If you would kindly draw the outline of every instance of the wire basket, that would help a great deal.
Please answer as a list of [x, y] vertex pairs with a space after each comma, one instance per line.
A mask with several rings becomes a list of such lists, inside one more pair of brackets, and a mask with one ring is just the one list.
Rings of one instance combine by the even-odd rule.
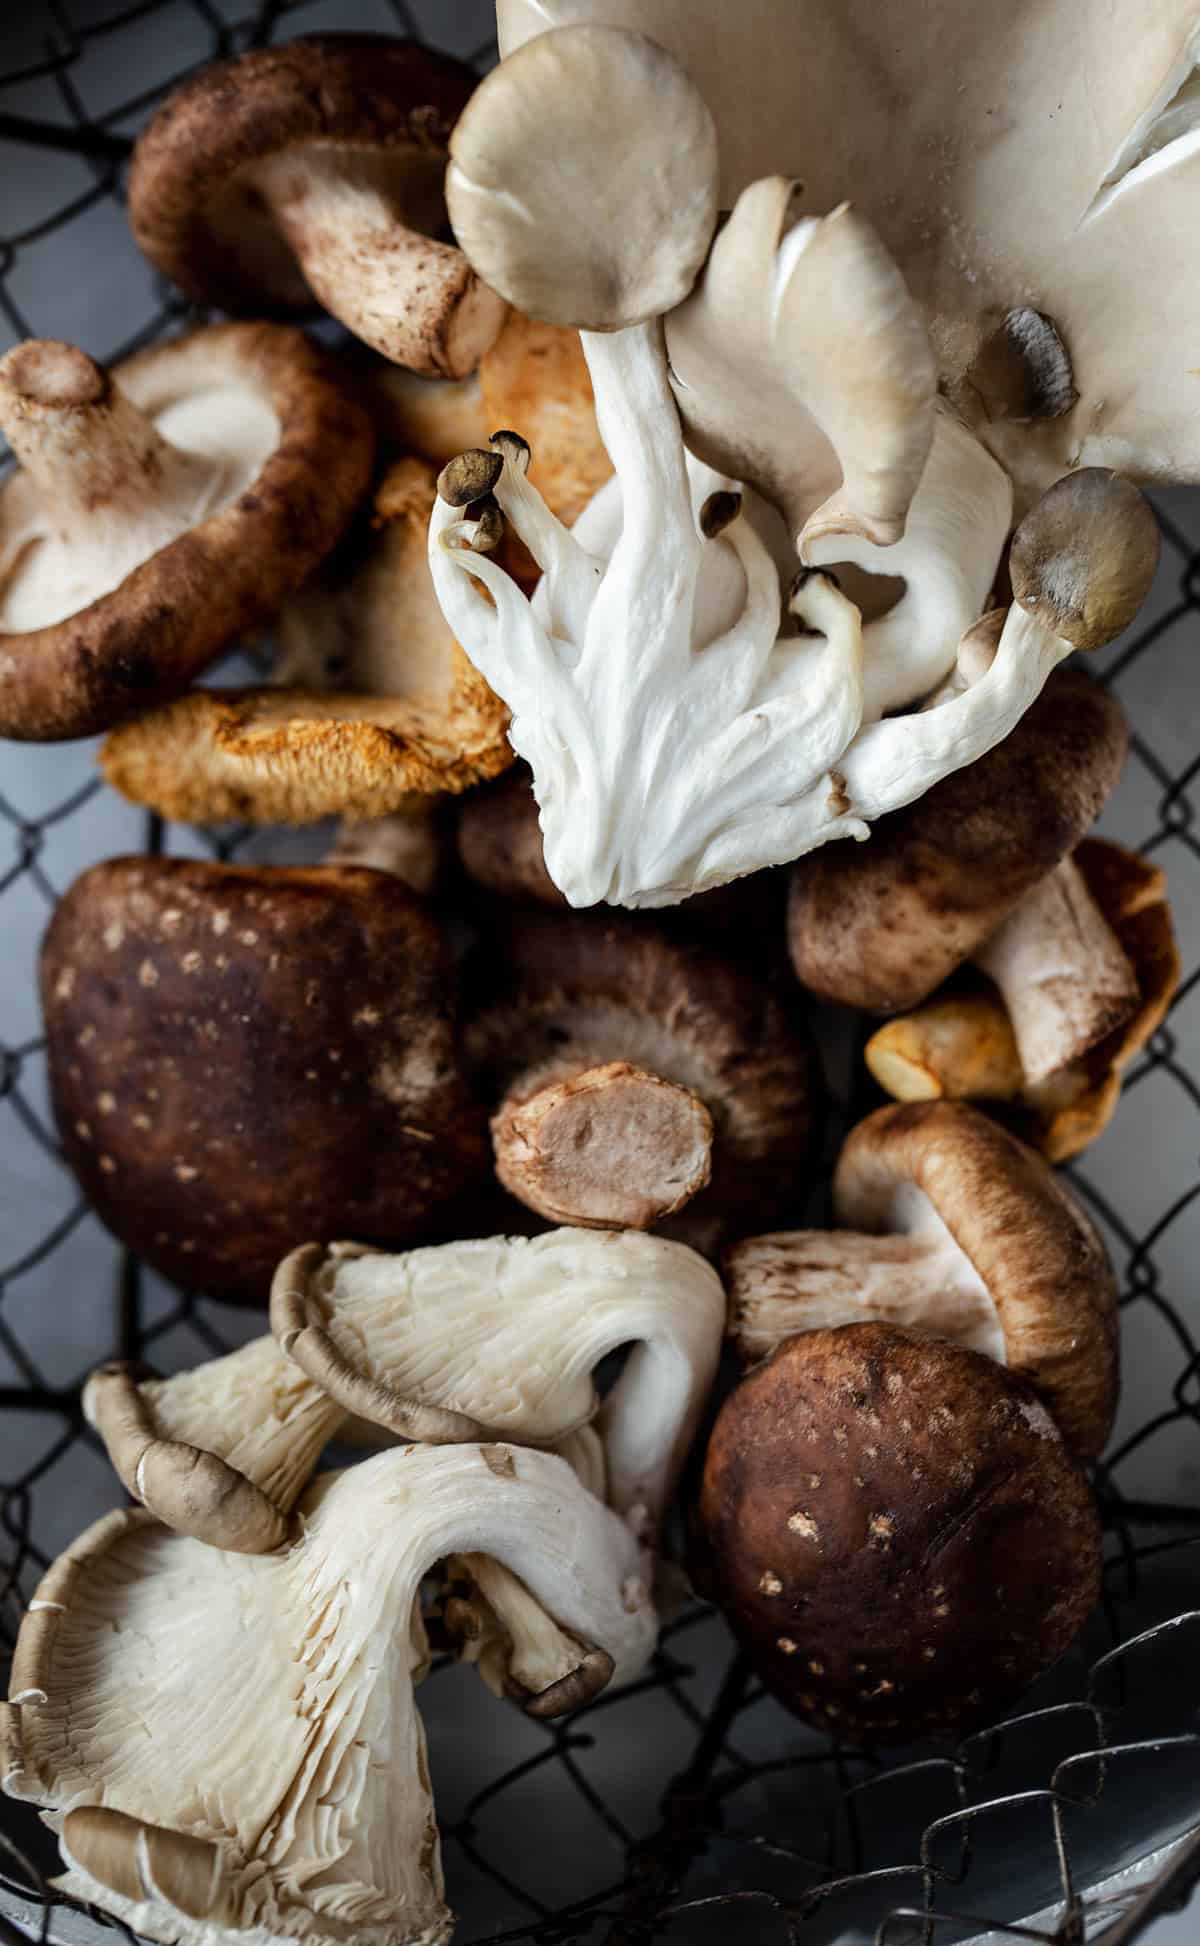
[[[1200, 603], [1200, 493], [1161, 496], [1164, 566], [1136, 632], [1095, 659], [1134, 725], [1131, 762], [1103, 826], [1167, 866], [1187, 973], [1171, 1014], [1131, 1076], [1116, 1124], [1070, 1174], [1104, 1232], [1123, 1284], [1125, 1385], [1118, 1432], [1097, 1480], [1107, 1537], [1106, 1597], [1079, 1645], [1007, 1721], [953, 1749], [888, 1757], [838, 1747], [800, 1726], [762, 1694], [713, 1611], [694, 1605], [667, 1630], [648, 1676], [571, 1719], [544, 1725], [478, 1700], [474, 1677], [442, 1672], [422, 1690], [450, 1901], [466, 1941], [784, 1941], [823, 1946], [947, 1946], [1017, 1939], [1124, 1946], [1200, 1878], [1200, 1551], [1200, 1356], [1189, 1318], [1200, 1246], [1200, 998], [1200, 845], [1194, 832]], [[93, 774], [93, 746], [0, 746], [0, 1630], [9, 1648], [24, 1601], [56, 1552], [121, 1497], [98, 1441], [80, 1416], [78, 1385], [105, 1357], [148, 1358], [164, 1373], [233, 1347], [260, 1329], [260, 1320], [170, 1288], [122, 1254], [79, 1199], [50, 1129], [34, 977], [36, 946], [58, 892], [97, 858], [139, 849], [189, 855], [296, 857], [297, 834], [167, 828], [108, 794]], [[138, 257], [123, 218], [122, 177], [132, 138], [167, 90], [203, 63], [305, 31], [355, 27], [412, 34], [486, 66], [496, 56], [489, 0], [106, 0], [4, 0], [0, 7], [0, 352], [25, 334], [67, 338], [112, 361], [174, 328], [191, 314]], [[125, 1929], [53, 1896], [54, 1844], [28, 1808], [0, 1800], [0, 1937], [84, 1941]]]

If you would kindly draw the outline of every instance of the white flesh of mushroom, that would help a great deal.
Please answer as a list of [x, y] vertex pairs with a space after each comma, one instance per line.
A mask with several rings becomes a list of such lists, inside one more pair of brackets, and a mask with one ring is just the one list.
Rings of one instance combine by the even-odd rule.
[[[687, 1246], [644, 1234], [559, 1230], [530, 1239], [496, 1238], [446, 1244], [393, 1256], [349, 1246], [307, 1246], [282, 1264], [272, 1294], [272, 1324], [286, 1352], [359, 1413], [387, 1422], [387, 1411], [437, 1413], [495, 1435], [543, 1445], [556, 1444], [594, 1419], [603, 1444], [609, 1503], [648, 1542], [653, 1540], [701, 1414], [716, 1368], [724, 1319], [724, 1292], [714, 1269]], [[622, 1374], [601, 1404], [594, 1388], [593, 1368], [608, 1351], [631, 1346]]]
[[119, 1916], [147, 1937], [195, 1946], [299, 1940], [323, 1946], [353, 1938], [367, 1946], [442, 1946], [453, 1924], [443, 1898], [437, 1827], [407, 1653], [397, 1653], [397, 1634], [407, 1635], [421, 1579], [438, 1558], [462, 1550], [500, 1558], [566, 1631], [610, 1655], [619, 1681], [635, 1677], [654, 1645], [655, 1621], [640, 1548], [626, 1526], [581, 1488], [559, 1458], [510, 1448], [405, 1447], [318, 1482], [304, 1506], [304, 1537], [285, 1554], [223, 1555], [135, 1513], [108, 1516], [51, 1569], [24, 1626], [14, 1669], [19, 1704], [5, 1709], [6, 1791], [44, 1806], [68, 1865], [62, 1888]]
[[790, 1232], [754, 1238], [737, 1247], [731, 1267], [731, 1315], [733, 1332], [746, 1359], [766, 1358], [786, 1338], [807, 1331], [873, 1321], [925, 1331], [1006, 1363], [1005, 1343], [996, 1305], [985, 1283], [952, 1236], [929, 1198], [913, 1184], [900, 1184], [892, 1197], [887, 1234], [862, 1234], [847, 1230]]

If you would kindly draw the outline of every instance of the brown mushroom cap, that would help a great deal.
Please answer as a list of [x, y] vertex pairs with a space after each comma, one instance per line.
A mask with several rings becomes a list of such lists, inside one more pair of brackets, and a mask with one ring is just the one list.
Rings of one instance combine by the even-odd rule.
[[[259, 398], [278, 424], [279, 437], [247, 490], [152, 553], [114, 588], [59, 622], [18, 633], [0, 633], [0, 735], [37, 741], [91, 735], [187, 686], [238, 634], [268, 617], [332, 547], [368, 485], [374, 440], [367, 416], [339, 384], [332, 362], [299, 332], [261, 323], [212, 326], [136, 354], [107, 378], [78, 353], [73, 355], [111, 388], [113, 383], [151, 421], [184, 398], [216, 391], [221, 381]], [[18, 472], [0, 494], [0, 528], [12, 507], [28, 508], [27, 476]], [[104, 397], [78, 401], [89, 415], [104, 411]], [[6, 364], [34, 348], [18, 347]]]
[[1116, 1409], [1118, 1374], [1117, 1287], [1100, 1235], [1068, 1189], [1035, 1153], [967, 1103], [940, 1101], [882, 1107], [864, 1119], [846, 1139], [833, 1180], [834, 1209], [839, 1225], [860, 1232], [883, 1232], [895, 1226], [892, 1212], [898, 1191], [911, 1184], [924, 1193], [993, 1297], [1005, 1342], [1006, 1364], [1036, 1388], [1072, 1449], [1090, 1455], [1102, 1450]]
[[703, 1576], [768, 1688], [791, 1710], [834, 1736], [872, 1743], [962, 1732], [999, 1711], [1067, 1649], [1099, 1596], [1100, 1530], [1088, 1488], [1031, 1389], [1003, 1368], [966, 1349], [875, 1323], [791, 1338], [725, 1401], [710, 1439], [699, 1503]]
[[[474, 71], [447, 55], [389, 35], [342, 33], [309, 36], [205, 68], [171, 95], [139, 139], [129, 179], [129, 213], [135, 239], [149, 260], [191, 297], [233, 311], [301, 315], [315, 308], [314, 288], [328, 309], [390, 356], [401, 356], [388, 328], [372, 330], [372, 278], [389, 270], [412, 289], [414, 320], [401, 362], [435, 375], [458, 377], [469, 371], [502, 322], [505, 306], [476, 277], [460, 251], [435, 239], [446, 223], [443, 181], [450, 132], [476, 86]], [[376, 227], [366, 227], [356, 259], [354, 197], [378, 198]], [[310, 168], [346, 189], [314, 213]], [[443, 285], [449, 309], [428, 302]], [[364, 291], [348, 289], [357, 277]]]
[[812, 853], [793, 866], [788, 923], [789, 946], [795, 971], [804, 984], [826, 999], [884, 1014], [906, 1010], [924, 999], [991, 934], [1022, 897], [1075, 847], [1094, 821], [1119, 776], [1127, 744], [1127, 726], [1118, 700], [1074, 668], [1059, 668], [1009, 737], [971, 765], [945, 778], [918, 801], [876, 822], [866, 843], [839, 842]]
[[766, 1224], [796, 1210], [823, 1102], [820, 1070], [810, 1036], [796, 1012], [754, 975], [680, 939], [644, 914], [548, 911], [511, 905], [495, 910], [480, 961], [473, 1010], [463, 1038], [467, 1056], [487, 1099], [494, 1102], [522, 1075], [549, 1071], [569, 1057], [579, 1069], [617, 1061], [694, 1092], [713, 1120], [712, 1180], [668, 1227], [667, 1232], [710, 1251], [730, 1225]]
[[427, 526], [436, 496], [434, 468], [410, 456], [388, 470], [375, 501], [376, 540], [356, 534], [346, 562], [338, 558], [285, 609], [280, 629], [285, 652], [293, 642], [306, 668], [315, 663], [328, 688], [267, 685], [236, 691], [202, 688], [117, 730], [107, 739], [100, 759], [107, 779], [124, 795], [171, 818], [200, 823], [231, 819], [302, 824], [333, 815], [376, 819], [398, 809], [412, 793], [459, 792], [504, 770], [514, 758], [507, 736], [509, 712], [465, 656], [441, 614], [427, 565]]
[[351, 1233], [384, 1247], [406, 1247], [427, 1237], [434, 1212], [483, 1166], [483, 1123], [458, 1074], [440, 935], [420, 901], [389, 874], [351, 868], [243, 869], [175, 859], [126, 858], [99, 864], [79, 878], [60, 902], [43, 943], [41, 976], [52, 1098], [67, 1161], [105, 1224], [136, 1253], [172, 1279], [236, 1302], [266, 1304], [272, 1272], [299, 1237]]

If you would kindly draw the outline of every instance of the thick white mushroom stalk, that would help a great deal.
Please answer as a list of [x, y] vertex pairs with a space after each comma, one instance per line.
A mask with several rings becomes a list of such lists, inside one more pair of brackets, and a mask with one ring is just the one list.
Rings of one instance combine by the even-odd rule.
[[422, 1576], [442, 1557], [464, 1551], [499, 1558], [562, 1627], [611, 1656], [618, 1681], [635, 1677], [653, 1648], [656, 1625], [642, 1551], [627, 1526], [580, 1486], [564, 1460], [507, 1446], [404, 1447], [317, 1481], [303, 1502], [304, 1536], [284, 1554], [225, 1554], [163, 1528], [142, 1511], [110, 1515], [86, 1533], [45, 1577], [22, 1628], [14, 1662], [11, 1704], [0, 1706], [4, 1791], [38, 1804], [57, 1833], [67, 1869], [59, 1884], [156, 1940], [195, 1946], [303, 1941], [309, 1946], [442, 1946], [454, 1923], [444, 1901], [439, 1839], [409, 1656], [409, 1625]]

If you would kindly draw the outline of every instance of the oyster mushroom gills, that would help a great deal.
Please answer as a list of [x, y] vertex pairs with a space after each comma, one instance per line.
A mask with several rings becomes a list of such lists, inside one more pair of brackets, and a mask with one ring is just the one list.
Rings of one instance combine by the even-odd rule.
[[88, 736], [185, 688], [239, 633], [269, 616], [333, 546], [368, 484], [374, 442], [368, 419], [342, 385], [330, 360], [298, 332], [260, 323], [208, 327], [138, 354], [109, 373], [78, 348], [50, 340], [26, 340], [0, 360], [0, 423], [21, 465], [0, 491], [0, 734], [34, 741]]
[[757, 969], [677, 937], [648, 915], [554, 912], [529, 906], [495, 904], [485, 916], [482, 943], [464, 1007], [464, 1055], [480, 1092], [492, 1107], [491, 1133], [497, 1176], [508, 1192], [548, 1221], [645, 1229], [667, 1223], [669, 1232], [707, 1252], [749, 1220], [781, 1221], [794, 1209], [823, 1108], [823, 1086], [816, 1051], [800, 1011]]
[[1100, 1528], [1089, 1490], [1044, 1406], [1024, 1381], [973, 1351], [907, 1330], [866, 1323], [794, 1337], [738, 1386], [721, 1407], [705, 1458], [695, 1572], [722, 1608], [765, 1685], [788, 1708], [833, 1737], [872, 1744], [962, 1733], [995, 1716], [1068, 1649], [1094, 1604], [1100, 1587]]
[[126, 858], [102, 863], [81, 876], [59, 902], [42, 946], [41, 983], [53, 1107], [66, 1159], [102, 1221], [137, 1254], [174, 1281], [234, 1302], [264, 1305], [275, 1268], [299, 1236], [352, 1230], [366, 1241], [405, 1246], [429, 1236], [441, 1211], [480, 1176], [486, 1127], [458, 1065], [442, 935], [423, 903], [389, 873], [345, 866], [243, 868], [164, 858]]
[[152, 1939], [200, 1943], [235, 1936], [433, 1946], [448, 1939], [453, 1919], [444, 1902], [437, 1826], [407, 1644], [421, 1577], [446, 1554], [478, 1552], [503, 1563], [560, 1627], [604, 1656], [618, 1681], [636, 1676], [654, 1645], [655, 1620], [638, 1543], [625, 1524], [584, 1489], [561, 1458], [508, 1446], [404, 1447], [316, 1481], [303, 1502], [303, 1534], [288, 1551], [264, 1556], [225, 1554], [163, 1528], [142, 1511], [112, 1514], [87, 1532], [45, 1577], [21, 1632], [3, 1724], [5, 1791], [39, 1805], [60, 1838], [63, 1891], [98, 1904]]
[[967, 1098], [1000, 1115], [1052, 1162], [1062, 1162], [1081, 1152], [1107, 1128], [1119, 1102], [1123, 1075], [1164, 1019], [1179, 982], [1181, 968], [1163, 871], [1158, 866], [1104, 839], [1086, 838], [1073, 853], [1073, 865], [1137, 981], [1135, 1010], [1080, 1054], [1040, 1080], [1029, 1074], [1001, 993], [981, 979], [958, 978], [914, 1010], [884, 1024], [870, 1039], [863, 1054], [876, 1081], [896, 1099]]
[[[523, 312], [581, 328], [601, 433], [616, 473], [569, 532], [532, 487], [520, 426], [488, 441], [502, 469], [489, 474], [480, 448], [443, 472], [430, 533], [430, 562], [445, 614], [473, 661], [512, 710], [511, 742], [532, 767], [549, 874], [571, 904], [664, 905], [842, 837], [867, 838], [870, 824], [1002, 741], [1066, 654], [1111, 638], [1135, 613], [1157, 563], [1157, 529], [1133, 488], [1101, 468], [1061, 481], [1026, 515], [1013, 542], [1014, 599], [989, 667], [921, 712], [884, 716], [927, 695], [951, 676], [960, 639], [978, 623], [1000, 563], [1013, 505], [1007, 475], [971, 432], [936, 402], [936, 366], [919, 312], [875, 230], [843, 203], [824, 216], [798, 215], [793, 184], [775, 176], [745, 187], [715, 244], [717, 151], [708, 109], [680, 66], [643, 36], [608, 27], [574, 25], [530, 38], [482, 82], [452, 137], [447, 199], [461, 244], [478, 269]], [[742, 487], [757, 488], [787, 521], [801, 565], [781, 615], [776, 561], [747, 515]], [[894, 609], [867, 621], [825, 571], [840, 561], [885, 576], [891, 548], [904, 589]], [[530, 601], [494, 558], [497, 507], [544, 571]], [[563, 191], [602, 155], [611, 193], [602, 206]]]
[[1036, 1388], [1070, 1447], [1088, 1458], [1099, 1454], [1111, 1429], [1118, 1393], [1117, 1289], [1113, 1270], [1097, 1231], [1073, 1195], [1038, 1156], [966, 1103], [936, 1102], [881, 1108], [857, 1125], [843, 1146], [832, 1184], [838, 1229], [783, 1232], [745, 1239], [727, 1254], [731, 1332], [744, 1358], [759, 1359], [795, 1333], [869, 1320], [912, 1327], [959, 1342], [1006, 1365]]
[[332, 815], [366, 820], [389, 815], [419, 795], [431, 800], [502, 772], [514, 757], [506, 735], [508, 712], [465, 657], [440, 612], [427, 568], [426, 529], [435, 498], [434, 469], [410, 455], [393, 463], [380, 483], [369, 521], [364, 515], [320, 572], [282, 606], [277, 625], [279, 655], [272, 683], [239, 689], [201, 687], [161, 709], [148, 711], [110, 734], [100, 754], [103, 773], [122, 794], [175, 819], [210, 823], [228, 818], [306, 823]]
[[129, 184], [130, 221], [145, 256], [194, 299], [238, 312], [305, 313], [319, 301], [352, 332], [386, 357], [425, 375], [459, 379], [473, 371], [503, 322], [506, 305], [479, 279], [458, 248], [437, 238], [445, 220], [442, 180], [448, 135], [476, 80], [465, 65], [417, 44], [378, 34], [333, 34], [307, 37], [207, 67], [170, 96], [137, 143]]
[[1142, 485], [1200, 479], [1200, 431], [1188, 378], [1200, 325], [1200, 290], [1190, 268], [1200, 157], [1197, 140], [1195, 0], [1048, 1], [1024, 12], [1019, 35], [1005, 10], [983, 11], [970, 0], [937, 0], [919, 11], [861, 0], [830, 8], [818, 0], [754, 0], [733, 9], [722, 0], [498, 0], [500, 49], [510, 59], [533, 37], [585, 23], [639, 29], [681, 61], [714, 115], [721, 162], [720, 203], [726, 210], [763, 175], [778, 171], [804, 183], [807, 207], [828, 210], [847, 197], [875, 227], [928, 321], [942, 388], [1014, 477], [1020, 512], [1061, 474], [1081, 465], [1113, 467]]

